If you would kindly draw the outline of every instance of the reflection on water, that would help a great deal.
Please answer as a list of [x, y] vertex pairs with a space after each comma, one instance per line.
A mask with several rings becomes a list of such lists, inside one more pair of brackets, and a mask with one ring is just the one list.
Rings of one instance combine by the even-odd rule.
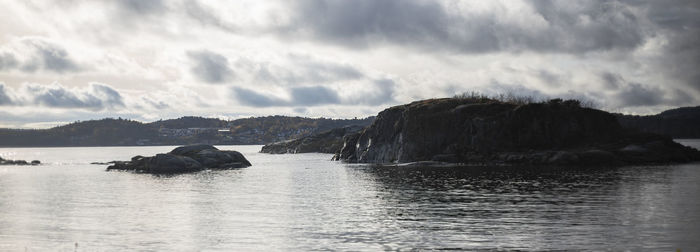
[[664, 166], [580, 169], [534, 168], [435, 168], [379, 167], [329, 162], [330, 156], [322, 154], [274, 155], [256, 153], [260, 146], [226, 146], [221, 148], [241, 150], [255, 166], [244, 169], [166, 176], [104, 171], [104, 167], [89, 162], [127, 159], [136, 154], [151, 154], [168, 151], [170, 147], [49, 148], [0, 149], [4, 157], [16, 159], [39, 159], [49, 164], [35, 167], [0, 167], [0, 250], [74, 250], [76, 242], [79, 250], [197, 250], [208, 249], [265, 250], [308, 250], [315, 249], [370, 250], [407, 248], [430, 249], [517, 249], [535, 250], [558, 249], [631, 250], [647, 249], [672, 250], [679, 248], [687, 250], [700, 246], [700, 204], [696, 199], [700, 191], [700, 164]]

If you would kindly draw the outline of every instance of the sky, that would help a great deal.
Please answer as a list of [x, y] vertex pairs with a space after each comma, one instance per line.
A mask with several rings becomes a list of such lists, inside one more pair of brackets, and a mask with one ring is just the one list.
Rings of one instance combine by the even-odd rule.
[[493, 95], [506, 93], [544, 98], [559, 97], [581, 99], [609, 112], [650, 115], [676, 106], [700, 106], [700, 1], [690, 0], [549, 1], [495, 0], [490, 1], [352, 0], [248, 0], [226, 1], [185, 0], [0, 0], [3, 10], [0, 16], [0, 127], [27, 128], [47, 128], [79, 120], [119, 117], [147, 122], [184, 116], [201, 116], [228, 119], [272, 115], [338, 118], [364, 117], [374, 115], [385, 108], [422, 99], [451, 96], [472, 91]]

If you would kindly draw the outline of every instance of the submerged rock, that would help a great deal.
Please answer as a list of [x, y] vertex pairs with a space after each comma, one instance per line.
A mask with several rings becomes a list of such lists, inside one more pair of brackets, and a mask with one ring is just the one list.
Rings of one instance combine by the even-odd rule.
[[363, 131], [345, 137], [344, 146], [335, 159], [349, 162], [368, 163], [404, 163], [422, 161], [433, 161], [470, 164], [534, 164], [557, 165], [609, 165], [642, 164], [700, 161], [700, 151], [674, 142], [670, 137], [628, 130], [621, 127], [614, 115], [600, 110], [580, 107], [576, 101], [553, 100], [549, 102], [519, 105], [492, 100], [475, 100], [451, 98], [419, 101], [387, 109], [379, 113], [373, 124]]
[[324, 153], [339, 153], [343, 146], [343, 138], [347, 135], [357, 133], [364, 128], [360, 126], [348, 126], [346, 127], [333, 129], [305, 137], [297, 139], [273, 143], [263, 146], [260, 152], [263, 153], [277, 154], [298, 153], [309, 153], [313, 152]]
[[188, 146], [184, 146], [173, 149], [170, 153], [158, 154], [152, 157], [136, 156], [132, 157], [130, 161], [112, 161], [113, 164], [106, 169], [108, 170], [128, 170], [145, 173], [163, 174], [174, 173], [183, 173], [200, 171], [206, 169], [228, 169], [248, 167], [252, 165], [242, 154], [236, 151], [220, 150], [210, 145], [192, 145]]

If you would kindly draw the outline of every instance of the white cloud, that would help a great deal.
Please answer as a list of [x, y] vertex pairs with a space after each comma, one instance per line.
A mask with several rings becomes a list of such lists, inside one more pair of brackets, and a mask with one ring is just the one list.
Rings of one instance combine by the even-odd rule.
[[350, 117], [372, 115], [387, 106], [474, 90], [488, 93], [511, 92], [543, 96], [586, 97], [608, 110], [637, 113], [652, 113], [674, 106], [698, 105], [700, 98], [700, 48], [696, 45], [700, 37], [700, 5], [695, 1], [662, 2], [629, 0], [572, 2], [566, 1], [475, 1], [427, 0], [347, 1], [331, 0], [265, 1], [246, 0], [226, 2], [202, 0], [90, 1], [74, 0], [52, 1], [0, 1], [5, 11], [0, 17], [0, 78], [0, 107], [25, 111], [24, 123], [44, 122], [33, 111], [63, 115], [59, 117], [42, 116], [59, 121], [95, 118], [110, 114], [128, 115], [145, 120], [191, 115], [236, 116], [280, 114], [309, 116]]

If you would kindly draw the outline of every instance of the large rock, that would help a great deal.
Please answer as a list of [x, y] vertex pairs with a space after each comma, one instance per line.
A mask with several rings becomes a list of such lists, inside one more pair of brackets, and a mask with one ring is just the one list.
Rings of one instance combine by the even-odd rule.
[[185, 156], [179, 156], [171, 154], [157, 154], [157, 155], [145, 161], [145, 165], [144, 168], [150, 173], [179, 173], [194, 172], [198, 171], [203, 170], [205, 166], [199, 162], [189, 157]]
[[309, 153], [313, 152], [324, 153], [339, 153], [343, 145], [345, 135], [357, 133], [364, 128], [360, 126], [348, 126], [346, 127], [333, 129], [305, 137], [297, 139], [273, 143], [263, 146], [260, 152], [263, 153], [277, 154], [298, 153]]
[[129, 170], [137, 172], [158, 174], [183, 173], [200, 171], [206, 169], [226, 169], [241, 168], [251, 166], [250, 162], [239, 152], [227, 150], [222, 151], [210, 145], [193, 145], [179, 147], [166, 154], [158, 154], [152, 157], [135, 156], [129, 161], [114, 161], [112, 165], [107, 168], [107, 170]]
[[41, 162], [37, 160], [34, 160], [30, 162], [28, 162], [24, 160], [7, 160], [0, 157], [0, 165], [39, 165]]
[[700, 152], [672, 141], [669, 137], [653, 134], [633, 132], [622, 128], [612, 114], [599, 110], [579, 107], [578, 102], [556, 99], [549, 102], [519, 105], [491, 100], [477, 100], [448, 98], [419, 101], [387, 109], [379, 113], [373, 124], [362, 132], [344, 137], [344, 146], [336, 158], [348, 162], [371, 163], [404, 163], [420, 161], [436, 161], [456, 163], [483, 164], [618, 165], [696, 161], [700, 159]]

